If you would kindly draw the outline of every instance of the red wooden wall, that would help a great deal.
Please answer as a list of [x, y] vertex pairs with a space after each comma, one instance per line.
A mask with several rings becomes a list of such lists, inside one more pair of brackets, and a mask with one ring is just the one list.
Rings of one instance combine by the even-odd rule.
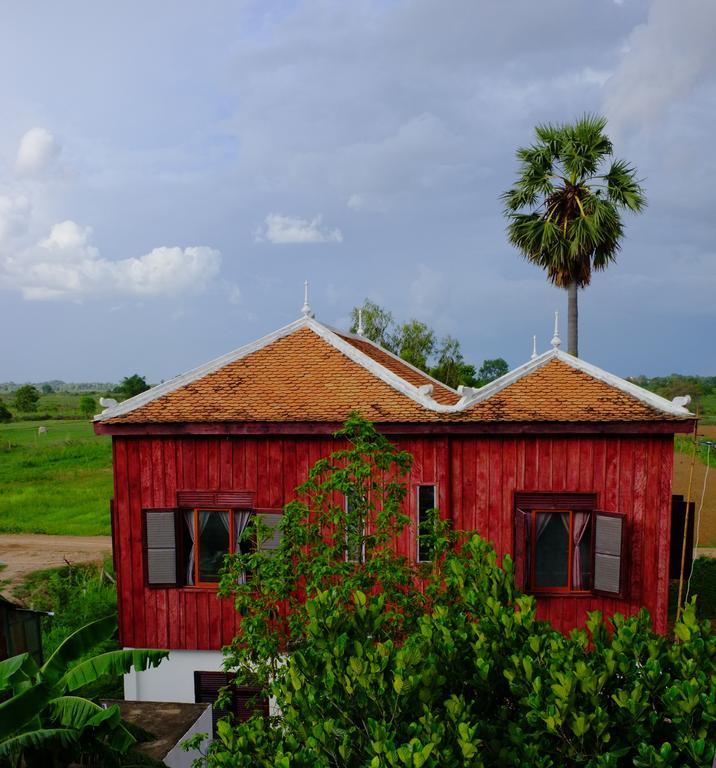
[[[564, 631], [584, 623], [586, 611], [634, 613], [644, 604], [653, 616], [658, 630], [666, 631], [673, 439], [671, 435], [611, 436], [596, 437], [482, 436], [444, 436], [390, 439], [414, 456], [408, 512], [415, 518], [415, 484], [437, 484], [440, 510], [451, 514], [457, 529], [476, 530], [492, 541], [499, 555], [513, 550], [514, 491], [587, 491], [597, 493], [599, 509], [626, 513], [629, 521], [628, 600], [619, 600], [588, 596], [538, 598], [539, 614]], [[185, 649], [218, 649], [236, 634], [237, 620], [231, 603], [210, 591], [196, 588], [152, 589], [143, 586], [141, 509], [175, 507], [177, 490], [244, 490], [256, 492], [256, 507], [279, 508], [293, 497], [293, 491], [315, 461], [338, 447], [330, 437], [186, 437], [113, 437], [115, 483], [114, 526], [121, 641], [125, 646]], [[412, 528], [397, 545], [406, 555], [415, 553], [415, 532]]]

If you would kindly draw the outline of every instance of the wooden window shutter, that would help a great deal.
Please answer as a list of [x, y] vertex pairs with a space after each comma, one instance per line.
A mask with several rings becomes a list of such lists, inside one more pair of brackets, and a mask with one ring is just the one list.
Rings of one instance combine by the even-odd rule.
[[148, 586], [157, 587], [166, 587], [177, 586], [177, 519], [176, 510], [144, 510], [144, 556], [146, 582]]
[[594, 528], [593, 533], [593, 593], [611, 597], [623, 597], [626, 585], [626, 561], [625, 557], [626, 535], [626, 519], [624, 514], [599, 511], [595, 511], [593, 519]]
[[272, 535], [268, 537], [266, 541], [261, 544], [260, 549], [263, 551], [272, 552], [279, 548], [282, 532], [279, 526], [282, 518], [282, 514], [275, 510], [268, 510], [256, 509], [255, 512], [261, 515], [262, 522], [268, 527], [272, 529]]
[[514, 560], [515, 586], [521, 591], [525, 591], [529, 588], [530, 566], [530, 544], [529, 535], [530, 513], [518, 508], [515, 510], [515, 537]]

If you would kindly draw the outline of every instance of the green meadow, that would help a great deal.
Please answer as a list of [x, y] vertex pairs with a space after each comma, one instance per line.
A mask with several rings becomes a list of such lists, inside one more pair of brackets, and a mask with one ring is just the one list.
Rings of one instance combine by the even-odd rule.
[[[109, 501], [112, 495], [111, 446], [110, 437], [95, 436], [90, 422], [86, 420], [49, 420], [45, 422], [23, 421], [0, 424], [0, 533], [16, 532], [79, 535], [110, 534]], [[47, 434], [37, 434], [40, 423], [48, 429]]]

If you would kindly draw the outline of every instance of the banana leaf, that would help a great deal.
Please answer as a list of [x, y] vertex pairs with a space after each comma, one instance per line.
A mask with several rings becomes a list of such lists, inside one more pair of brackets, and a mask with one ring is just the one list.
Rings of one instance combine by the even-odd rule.
[[6, 739], [0, 742], [0, 760], [10, 758], [26, 750], [46, 750], [59, 747], [66, 748], [76, 744], [78, 740], [78, 733], [72, 729], [56, 728], [41, 728]]
[[14, 683], [18, 680], [22, 679], [26, 679], [37, 673], [37, 666], [29, 653], [23, 653], [4, 660], [0, 662], [0, 692], [13, 687]]
[[69, 691], [74, 691], [92, 682], [105, 675], [117, 676], [126, 674], [133, 668], [139, 671], [156, 666], [169, 655], [167, 651], [153, 650], [139, 650], [135, 649], [110, 651], [90, 658], [76, 665], [64, 675], [59, 682], [60, 687]]
[[69, 665], [87, 653], [100, 642], [109, 638], [113, 635], [117, 627], [117, 616], [111, 615], [92, 622], [80, 628], [63, 641], [43, 665], [40, 671], [41, 676], [50, 681], [54, 681], [65, 674]]
[[45, 683], [39, 683], [0, 703], [0, 741], [16, 733], [23, 727], [39, 716], [40, 712], [45, 708], [52, 697], [53, 688]]

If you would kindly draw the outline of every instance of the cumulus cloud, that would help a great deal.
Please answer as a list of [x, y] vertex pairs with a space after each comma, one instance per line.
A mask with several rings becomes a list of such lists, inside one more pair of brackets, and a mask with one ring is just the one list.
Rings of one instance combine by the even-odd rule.
[[344, 238], [339, 228], [330, 229], [322, 226], [322, 218], [320, 214], [311, 220], [296, 217], [277, 214], [269, 214], [265, 219], [263, 225], [257, 233], [256, 240], [260, 242], [264, 240], [274, 244], [323, 243], [341, 243]]
[[34, 127], [26, 132], [21, 139], [16, 158], [16, 169], [20, 174], [31, 175], [38, 175], [48, 170], [60, 153], [60, 146], [51, 132], [43, 127]]
[[98, 249], [90, 242], [91, 228], [81, 226], [70, 219], [53, 225], [48, 236], [40, 240], [36, 246], [0, 257], [0, 287], [19, 290], [26, 299], [36, 300], [57, 299], [74, 299], [107, 295], [148, 296], [172, 296], [202, 290], [219, 271], [221, 260], [220, 252], [206, 246], [188, 247], [157, 247], [142, 256], [113, 261], [102, 257]]
[[716, 70], [716, 4], [711, 0], [655, 0], [650, 7], [647, 21], [635, 27], [629, 36], [618, 68], [606, 84], [605, 110], [613, 127], [618, 130], [634, 126], [639, 127], [663, 113], [671, 104], [686, 98], [703, 76]]

